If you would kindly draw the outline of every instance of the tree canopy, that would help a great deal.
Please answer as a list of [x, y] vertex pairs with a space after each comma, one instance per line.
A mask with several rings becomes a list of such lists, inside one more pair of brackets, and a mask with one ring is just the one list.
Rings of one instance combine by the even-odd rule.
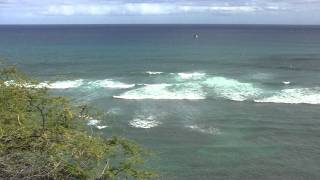
[[144, 157], [149, 153], [136, 144], [126, 139], [117, 137], [104, 138], [98, 135], [89, 134], [85, 129], [86, 119], [91, 116], [87, 111], [84, 111], [84, 106], [80, 107], [74, 107], [66, 97], [59, 97], [50, 95], [47, 88], [39, 86], [38, 82], [29, 78], [17, 71], [14, 66], [1, 66], [0, 67], [0, 179], [112, 179], [148, 179], [154, 177], [154, 174], [143, 167]]

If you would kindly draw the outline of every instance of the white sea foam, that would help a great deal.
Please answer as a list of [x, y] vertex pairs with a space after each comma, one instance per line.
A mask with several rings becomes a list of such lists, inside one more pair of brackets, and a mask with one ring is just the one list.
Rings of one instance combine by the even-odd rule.
[[48, 87], [48, 84], [43, 82], [43, 83], [34, 84], [28, 83], [15, 83], [12, 79], [11, 81], [7, 81], [3, 83], [7, 86], [12, 86], [12, 85], [20, 87], [31, 88], [43, 88]]
[[153, 75], [158, 75], [164, 73], [162, 72], [150, 71], [146, 71], [146, 74]]
[[261, 99], [255, 100], [253, 101], [257, 102], [261, 102], [278, 103], [300, 104], [304, 103], [307, 104], [320, 104], [320, 88], [312, 88], [314, 89], [308, 88], [293, 88], [291, 89], [285, 89], [273, 96]]
[[284, 85], [288, 85], [292, 83], [289, 81], [284, 81], [282, 82]]
[[124, 89], [131, 88], [135, 86], [135, 84], [128, 84], [117, 81], [115, 81], [111, 79], [107, 79], [103, 80], [99, 80], [91, 82], [88, 84], [100, 87], [102, 87], [116, 89]]
[[100, 120], [96, 120], [93, 119], [89, 120], [90, 121], [86, 124], [90, 126], [95, 126], [100, 123]]
[[18, 85], [20, 85], [14, 82], [16, 81], [12, 80], [8, 80], [10, 81], [5, 81], [4, 84], [6, 86]]
[[8, 80], [10, 81], [5, 81], [4, 84], [6, 86], [12, 86], [23, 87], [27, 87], [31, 85], [27, 84], [22, 84], [18, 83], [13, 80]]
[[210, 77], [212, 78], [208, 78], [204, 81], [202, 83], [209, 88], [213, 88], [214, 93], [218, 96], [232, 100], [237, 101], [243, 101], [257, 96], [261, 94], [262, 90], [261, 89], [254, 86], [253, 84], [240, 82], [236, 80], [223, 77]]
[[44, 88], [48, 86], [48, 83], [47, 82], [37, 83], [39, 84], [24, 83], [17, 83], [13, 80], [9, 80], [11, 81], [6, 81], [3, 83], [7, 86], [12, 86], [12, 85], [20, 87], [33, 88]]
[[216, 135], [220, 135], [221, 133], [221, 132], [218, 128], [210, 127], [203, 128], [198, 126], [199, 125], [189, 125], [185, 127], [192, 129], [191, 130], [207, 134]]
[[114, 96], [114, 98], [127, 99], [180, 99], [187, 99], [192, 100], [201, 99], [205, 99], [205, 96], [201, 89], [201, 88], [202, 87], [197, 84], [178, 84], [174, 85], [170, 84], [155, 84], [151, 85], [146, 85], [143, 87], [128, 91], [118, 96]]
[[48, 88], [49, 86], [48, 82], [47, 81], [43, 81], [45, 82], [42, 82], [36, 85], [29, 85], [29, 87], [42, 88]]
[[109, 127], [107, 126], [95, 126], [99, 129], [103, 129]]
[[100, 130], [109, 127], [105, 125], [100, 125], [101, 121], [102, 120], [90, 119], [87, 124], [89, 126], [93, 126]]
[[[240, 82], [234, 79], [230, 79], [223, 77], [210, 77], [202, 78], [207, 75], [204, 73], [195, 73], [185, 74], [185, 73], [177, 77], [182, 77], [186, 79], [182, 81], [184, 82], [179, 81], [175, 84], [146, 84], [142, 87], [128, 91], [118, 96], [114, 96], [114, 98], [129, 99], [188, 99], [192, 100], [199, 99], [205, 99], [207, 95], [212, 95], [236, 101], [242, 101], [255, 98], [262, 94], [263, 90], [257, 87], [250, 83], [246, 83]], [[205, 90], [209, 91], [209, 93], [203, 91]]]
[[[83, 86], [84, 81], [83, 79], [79, 79], [77, 80], [70, 80], [62, 81], [58, 81], [51, 83], [49, 83], [47, 87], [51, 89], [63, 89], [76, 88], [81, 86], [82, 84]], [[43, 82], [46, 83], [48, 82]], [[44, 83], [43, 85], [45, 85]]]
[[198, 72], [195, 72], [191, 73], [180, 73], [176, 74], [178, 75], [178, 78], [186, 80], [184, 79], [200, 79], [204, 77], [205, 77], [205, 75], [207, 74]]
[[139, 128], [143, 128], [145, 129], [155, 127], [161, 124], [161, 122], [157, 121], [156, 121], [154, 116], [147, 116], [149, 117], [142, 116], [138, 116], [138, 117], [129, 122], [129, 124], [133, 127]]
[[5, 82], [5, 85], [14, 85], [22, 87], [33, 88], [43, 88], [58, 89], [62, 89], [75, 88], [80, 86], [83, 85], [83, 81], [85, 80], [79, 79], [78, 80], [74, 80], [58, 81], [51, 83], [50, 83], [47, 81], [42, 82], [37, 84], [26, 83], [22, 84], [14, 83], [16, 82], [12, 80], [8, 81]]

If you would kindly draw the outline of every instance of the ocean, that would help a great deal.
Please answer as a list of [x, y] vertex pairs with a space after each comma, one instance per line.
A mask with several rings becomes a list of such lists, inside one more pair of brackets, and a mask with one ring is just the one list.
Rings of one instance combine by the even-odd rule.
[[70, 96], [74, 104], [88, 104], [108, 114], [108, 119], [99, 121], [97, 128], [93, 126], [94, 130], [106, 136], [117, 135], [132, 139], [155, 154], [145, 163], [160, 173], [160, 179], [177, 180], [232, 179], [258, 179], [283, 180], [320, 179], [320, 26], [232, 25], [36, 25], [2, 26], [0, 28], [0, 58], [10, 64], [16, 64], [19, 69], [45, 83], [52, 82], [48, 86], [51, 93]]

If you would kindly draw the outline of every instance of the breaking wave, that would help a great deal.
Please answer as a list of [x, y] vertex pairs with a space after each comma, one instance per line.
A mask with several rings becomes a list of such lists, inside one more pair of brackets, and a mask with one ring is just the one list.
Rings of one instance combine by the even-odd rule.
[[128, 84], [117, 81], [115, 81], [111, 79], [107, 79], [101, 80], [91, 81], [80, 79], [76, 80], [72, 80], [58, 81], [53, 82], [45, 81], [37, 84], [27, 84], [29, 83], [21, 84], [15, 83], [13, 80], [5, 82], [5, 85], [14, 85], [23, 87], [34, 88], [40, 88], [59, 89], [64, 89], [77, 88], [81, 86], [90, 87], [101, 87], [115, 89], [126, 89], [130, 88], [135, 87], [135, 84]]
[[87, 83], [90, 85], [96, 86], [97, 87], [101, 87], [117, 89], [124, 89], [131, 88], [135, 86], [135, 84], [128, 84], [117, 81], [115, 81], [111, 79], [107, 79], [103, 80], [99, 80]]
[[213, 90], [213, 93], [220, 97], [222, 97], [230, 100], [239, 101], [244, 101], [258, 96], [263, 93], [262, 89], [255, 87], [253, 84], [240, 82], [234, 79], [230, 79], [223, 77], [210, 77], [212, 78], [207, 78], [203, 83], [204, 85]]
[[20, 84], [16, 83], [12, 80], [8, 81], [5, 82], [5, 85], [14, 85], [22, 87], [33, 88], [41, 88], [58, 89], [62, 89], [75, 88], [80, 86], [83, 85], [84, 81], [83, 79], [77, 79], [79, 80], [74, 80], [58, 81], [50, 83], [47, 81], [42, 82], [37, 84], [28, 84], [30, 83]]
[[145, 73], [151, 75], [156, 75], [163, 74], [163, 72], [150, 71], [146, 71]]
[[275, 103], [279, 103], [298, 104], [320, 104], [320, 88], [294, 88], [290, 89], [286, 89], [282, 90], [278, 93], [270, 97], [262, 98], [263, 99], [253, 100], [256, 102]]
[[[76, 80], [70, 80], [62, 81], [58, 81], [51, 83], [48, 84], [47, 82], [41, 83], [39, 84], [42, 84], [48, 88], [53, 89], [61, 89], [76, 88], [82, 86], [84, 84], [84, 80], [83, 79], [80, 79]], [[48, 85], [46, 86], [45, 84], [47, 83]]]
[[194, 100], [201, 99], [205, 99], [205, 97], [200, 85], [196, 84], [154, 84], [150, 85], [150, 84], [143, 87], [128, 91], [118, 96], [113, 96], [114, 98], [127, 99], [137, 99], [135, 100], [144, 99], [181, 99], [179, 100], [185, 99]]
[[[165, 79], [161, 79], [161, 84], [145, 84], [142, 82], [135, 82], [138, 84], [129, 84], [111, 79], [97, 80], [93, 81], [81, 79], [50, 82], [46, 81], [36, 84], [26, 83], [19, 84], [12, 80], [3, 83], [8, 86], [12, 85], [24, 87], [37, 88], [62, 89], [67, 89], [83, 87], [96, 88], [125, 89], [130, 89], [118, 95], [114, 95], [113, 98], [139, 100], [145, 99], [164, 100], [200, 100], [208, 98], [222, 98], [235, 101], [244, 101], [248, 100], [260, 103], [278, 103], [299, 104], [303, 103], [308, 104], [320, 104], [320, 88], [294, 88], [279, 90], [269, 90], [263, 89], [254, 83], [244, 82], [235, 79], [219, 76], [214, 76], [201, 72], [192, 72], [188, 73], [170, 73], [166, 76], [160, 77]], [[161, 74], [164, 72], [159, 72], [148, 71], [145, 73], [152, 75], [157, 74]], [[282, 84], [288, 87], [292, 85], [290, 81], [283, 81]]]
[[231, 100], [238, 101], [252, 100], [259, 96], [263, 93], [262, 89], [261, 89], [250, 83], [244, 83], [237, 80], [223, 77], [209, 76], [207, 74], [198, 72], [192, 73], [171, 73], [177, 81], [177, 83], [167, 84], [168, 83], [158, 84], [140, 84], [144, 86], [142, 87], [128, 91], [116, 96], [112, 96], [115, 98], [126, 99], [137, 99], [135, 100], [144, 99], [172, 99], [181, 100], [185, 99], [190, 100], [198, 100], [205, 99], [209, 96], [224, 98]]
[[186, 80], [187, 79], [200, 79], [205, 77], [206, 75], [205, 73], [195, 72], [191, 73], [177, 73], [178, 77], [178, 79]]

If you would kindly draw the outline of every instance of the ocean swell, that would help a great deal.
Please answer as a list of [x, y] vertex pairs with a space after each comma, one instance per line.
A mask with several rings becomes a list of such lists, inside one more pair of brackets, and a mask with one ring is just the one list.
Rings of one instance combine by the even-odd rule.
[[320, 104], [320, 88], [292, 88], [290, 89], [286, 89], [282, 90], [274, 95], [273, 96], [260, 99], [254, 100], [255, 102], [266, 103], [278, 103], [297, 104]]
[[[293, 87], [289, 89], [263, 89], [256, 84], [248, 82], [242, 82], [236, 79], [219, 76], [208, 75], [208, 74], [201, 72], [186, 72], [181, 73], [170, 73], [154, 79], [164, 83], [147, 84], [136, 82], [138, 84], [129, 84], [112, 79], [94, 80], [86, 80], [82, 79], [70, 80], [64, 80], [52, 82], [46, 81], [37, 84], [25, 83], [18, 83], [12, 80], [3, 82], [7, 86], [13, 85], [21, 87], [34, 88], [65, 89], [80, 88], [88, 88], [93, 89], [99, 88], [116, 89], [129, 89], [117, 95], [113, 94], [112, 98], [138, 100], [148, 99], [159, 100], [201, 100], [209, 98], [221, 98], [236, 101], [253, 101], [259, 103], [269, 103], [306, 104], [320, 104], [320, 88], [311, 88]], [[280, 88], [293, 86], [290, 81], [283, 81]], [[147, 71], [146, 73], [150, 75], [162, 74], [164, 72], [159, 72]]]
[[[223, 98], [235, 101], [243, 101], [253, 99], [259, 96], [263, 93], [262, 89], [261, 89], [250, 83], [244, 83], [237, 80], [223, 77], [209, 76], [207, 74], [198, 72], [191, 73], [171, 73], [176, 81], [176, 83], [148, 84], [140, 84], [144, 87], [142, 87], [128, 91], [116, 96], [112, 96], [115, 98], [124, 99], [169, 99], [184, 100], [182, 99], [192, 100], [198, 100], [205, 99], [212, 96], [217, 97]], [[167, 82], [171, 82], [169, 78]]]
[[196, 84], [153, 84], [151, 85], [146, 85], [140, 88], [128, 91], [118, 96], [114, 96], [114, 98], [127, 99], [137, 99], [135, 100], [144, 99], [175, 99], [180, 100], [185, 99], [194, 100], [201, 99], [205, 99], [204, 93], [202, 91], [200, 86]]
[[258, 96], [263, 93], [262, 89], [255, 87], [253, 84], [240, 82], [234, 79], [230, 79], [223, 77], [210, 77], [201, 83], [208, 87], [208, 89], [212, 90], [217, 96], [236, 101], [244, 101]]

